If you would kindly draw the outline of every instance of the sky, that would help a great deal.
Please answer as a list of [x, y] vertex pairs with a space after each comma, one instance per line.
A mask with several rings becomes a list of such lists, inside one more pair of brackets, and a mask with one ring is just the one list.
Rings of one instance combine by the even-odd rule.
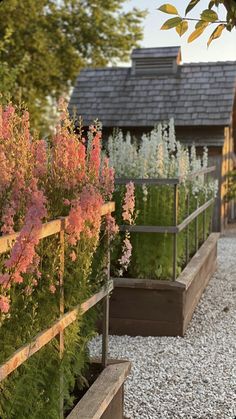
[[[206, 31], [200, 38], [189, 44], [187, 42], [189, 32], [187, 32], [181, 39], [174, 29], [165, 31], [161, 31], [160, 28], [164, 22], [164, 21], [174, 16], [162, 13], [157, 10], [162, 4], [169, 3], [175, 6], [181, 15], [184, 15], [184, 11], [190, 0], [130, 0], [125, 2], [125, 10], [129, 10], [133, 7], [148, 10], [148, 15], [144, 22], [144, 37], [141, 43], [141, 47], [155, 47], [177, 45], [181, 45], [182, 57], [182, 62], [220, 61], [231, 60], [236, 60], [236, 29], [231, 32], [225, 31], [220, 38], [212, 42], [209, 48], [207, 48], [207, 41], [215, 26], [206, 30]], [[191, 17], [199, 17], [199, 12], [208, 7], [209, 0], [201, 0], [199, 4], [189, 15]], [[219, 15], [220, 19], [224, 19], [224, 7], [219, 8]], [[194, 23], [191, 27], [194, 29]]]

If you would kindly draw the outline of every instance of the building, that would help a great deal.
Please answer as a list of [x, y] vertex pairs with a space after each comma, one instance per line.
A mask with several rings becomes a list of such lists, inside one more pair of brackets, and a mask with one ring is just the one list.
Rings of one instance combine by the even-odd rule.
[[115, 126], [140, 136], [143, 132], [150, 131], [156, 123], [174, 117], [177, 137], [181, 142], [187, 145], [196, 144], [200, 153], [203, 146], [209, 146], [210, 163], [216, 165], [216, 173], [219, 180], [219, 194], [215, 210], [214, 225], [214, 230], [222, 230], [230, 214], [230, 206], [225, 199], [228, 181], [226, 175], [232, 168], [236, 141], [236, 61], [227, 62], [181, 63], [181, 52], [180, 47], [166, 47], [162, 48], [142, 48], [133, 50], [131, 57], [132, 61], [131, 67], [122, 67], [95, 69], [86, 69], [80, 72], [70, 100], [69, 108], [72, 113], [73, 108], [82, 118], [86, 127], [96, 118], [102, 121], [105, 136], [111, 132]]

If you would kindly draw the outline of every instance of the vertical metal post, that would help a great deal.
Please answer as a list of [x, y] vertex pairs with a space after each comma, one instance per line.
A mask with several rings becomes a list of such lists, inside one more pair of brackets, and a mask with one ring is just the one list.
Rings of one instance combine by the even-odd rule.
[[[109, 326], [109, 293], [103, 300], [103, 314], [102, 335], [102, 368], [106, 368], [107, 364], [108, 354], [108, 346]], [[110, 236], [108, 231], [107, 246], [108, 244], [107, 257], [107, 284], [109, 283], [110, 279]]]
[[204, 210], [203, 215], [203, 240], [205, 243], [206, 239], [206, 210]]
[[[173, 281], [175, 281], [177, 276], [177, 233], [174, 233], [173, 236]], [[174, 201], [173, 216], [173, 220], [174, 226], [177, 226], [178, 220], [178, 186], [176, 183], [174, 186]]]
[[[188, 263], [189, 259], [189, 252], [190, 254], [189, 249], [189, 223], [186, 228], [186, 264]], [[186, 206], [187, 206], [186, 211], [186, 215], [188, 218], [190, 211], [190, 204], [189, 191], [187, 193]]]
[[[60, 264], [59, 275], [60, 297], [60, 315], [61, 317], [64, 313], [64, 277], [65, 255], [65, 220], [61, 218], [60, 244]], [[63, 375], [63, 371], [64, 370], [60, 369], [60, 397], [59, 401], [60, 405], [60, 419], [64, 419], [64, 393], [63, 388], [64, 384], [63, 383], [64, 379]], [[60, 360], [64, 359], [63, 358], [64, 348], [64, 331], [61, 331], [59, 335], [59, 352]]]
[[[198, 237], [198, 215], [195, 220], [195, 252], [199, 251], [198, 250], [198, 246], [199, 242]], [[196, 199], [196, 209], [198, 209], [198, 199]]]

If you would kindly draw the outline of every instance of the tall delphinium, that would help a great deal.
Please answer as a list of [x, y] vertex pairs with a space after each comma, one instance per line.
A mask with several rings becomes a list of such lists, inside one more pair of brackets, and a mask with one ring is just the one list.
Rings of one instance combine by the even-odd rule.
[[[186, 217], [186, 195], [189, 191], [191, 198], [191, 209], [195, 209], [196, 196], [209, 196], [215, 187], [213, 183], [204, 184], [203, 176], [197, 177], [190, 183], [186, 180], [189, 174], [207, 165], [207, 149], [204, 150], [203, 158], [198, 157], [194, 145], [189, 149], [176, 140], [174, 122], [173, 118], [167, 123], [159, 124], [149, 133], [142, 136], [139, 144], [136, 139], [130, 139], [130, 134], [126, 138], [120, 130], [108, 139], [108, 152], [116, 173], [116, 177], [157, 178], [175, 178], [180, 176], [184, 182], [179, 188], [178, 223]], [[131, 242], [133, 249], [128, 275], [135, 277], [171, 279], [172, 275], [172, 235], [160, 234], [131, 233]], [[143, 185], [142, 187], [136, 186], [135, 191], [137, 214], [136, 223], [144, 225], [173, 225], [173, 189], [172, 185], [152, 186]], [[185, 252], [185, 238], [183, 234], [178, 238], [178, 274], [183, 264]]]
[[[97, 278], [91, 277], [93, 255], [98, 245], [101, 222], [101, 205], [112, 196], [114, 181], [114, 171], [109, 165], [108, 159], [101, 159], [101, 129], [96, 123], [89, 128], [89, 146], [86, 150], [87, 139], [82, 133], [77, 136], [69, 119], [65, 103], [60, 102], [60, 119], [52, 137], [47, 141], [31, 137], [28, 113], [17, 110], [11, 105], [0, 111], [0, 155], [2, 160], [0, 182], [0, 228], [3, 235], [20, 231], [19, 235], [8, 253], [0, 257], [0, 340], [2, 344], [0, 350], [0, 362], [4, 361], [14, 351], [59, 316], [60, 278], [60, 243], [57, 235], [39, 241], [39, 234], [42, 223], [63, 216], [68, 216], [65, 240], [65, 268], [64, 281], [66, 310], [84, 299], [96, 290], [99, 284]], [[78, 319], [66, 332], [65, 341], [65, 355], [61, 364], [58, 355], [58, 341], [54, 340], [1, 384], [0, 407], [0, 417], [4, 419], [32, 417], [59, 417], [59, 374], [63, 369], [65, 398], [70, 404], [72, 399], [69, 393], [77, 373], [79, 379], [87, 361], [86, 343], [94, 333], [93, 319]], [[113, 216], [106, 216], [107, 226], [104, 231], [117, 232]], [[26, 401], [23, 391], [29, 394]]]
[[30, 138], [29, 127], [29, 117], [28, 112], [24, 111], [20, 116], [12, 105], [8, 105], [5, 109], [0, 109], [0, 151], [3, 163], [2, 170], [0, 194], [0, 222], [2, 234], [10, 234], [20, 230], [20, 234], [15, 243], [8, 258], [4, 260], [2, 256], [2, 272], [0, 276], [0, 312], [7, 314], [10, 308], [11, 294], [12, 287], [15, 288], [15, 284], [20, 284], [24, 282], [23, 274], [27, 275], [30, 270], [34, 274], [34, 278], [28, 279], [26, 286], [26, 291], [35, 284], [40, 276], [38, 269], [38, 260], [35, 249], [39, 241], [39, 232], [47, 213], [46, 207], [47, 201], [44, 191], [40, 189], [39, 180], [35, 172], [35, 167], [37, 166], [34, 148]]

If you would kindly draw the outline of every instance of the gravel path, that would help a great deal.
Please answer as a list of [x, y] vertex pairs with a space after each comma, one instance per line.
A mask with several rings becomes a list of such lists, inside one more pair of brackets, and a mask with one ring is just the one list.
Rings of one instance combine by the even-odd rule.
[[[192, 321], [184, 338], [160, 337], [144, 337], [110, 336], [109, 345], [111, 358], [128, 359], [132, 361], [132, 372], [126, 383], [125, 392], [125, 415], [131, 419], [194, 419], [236, 419], [236, 238], [225, 238], [219, 239], [218, 256], [218, 270], [212, 279], [196, 310]], [[98, 356], [101, 346], [100, 336], [91, 343], [91, 353]]]

